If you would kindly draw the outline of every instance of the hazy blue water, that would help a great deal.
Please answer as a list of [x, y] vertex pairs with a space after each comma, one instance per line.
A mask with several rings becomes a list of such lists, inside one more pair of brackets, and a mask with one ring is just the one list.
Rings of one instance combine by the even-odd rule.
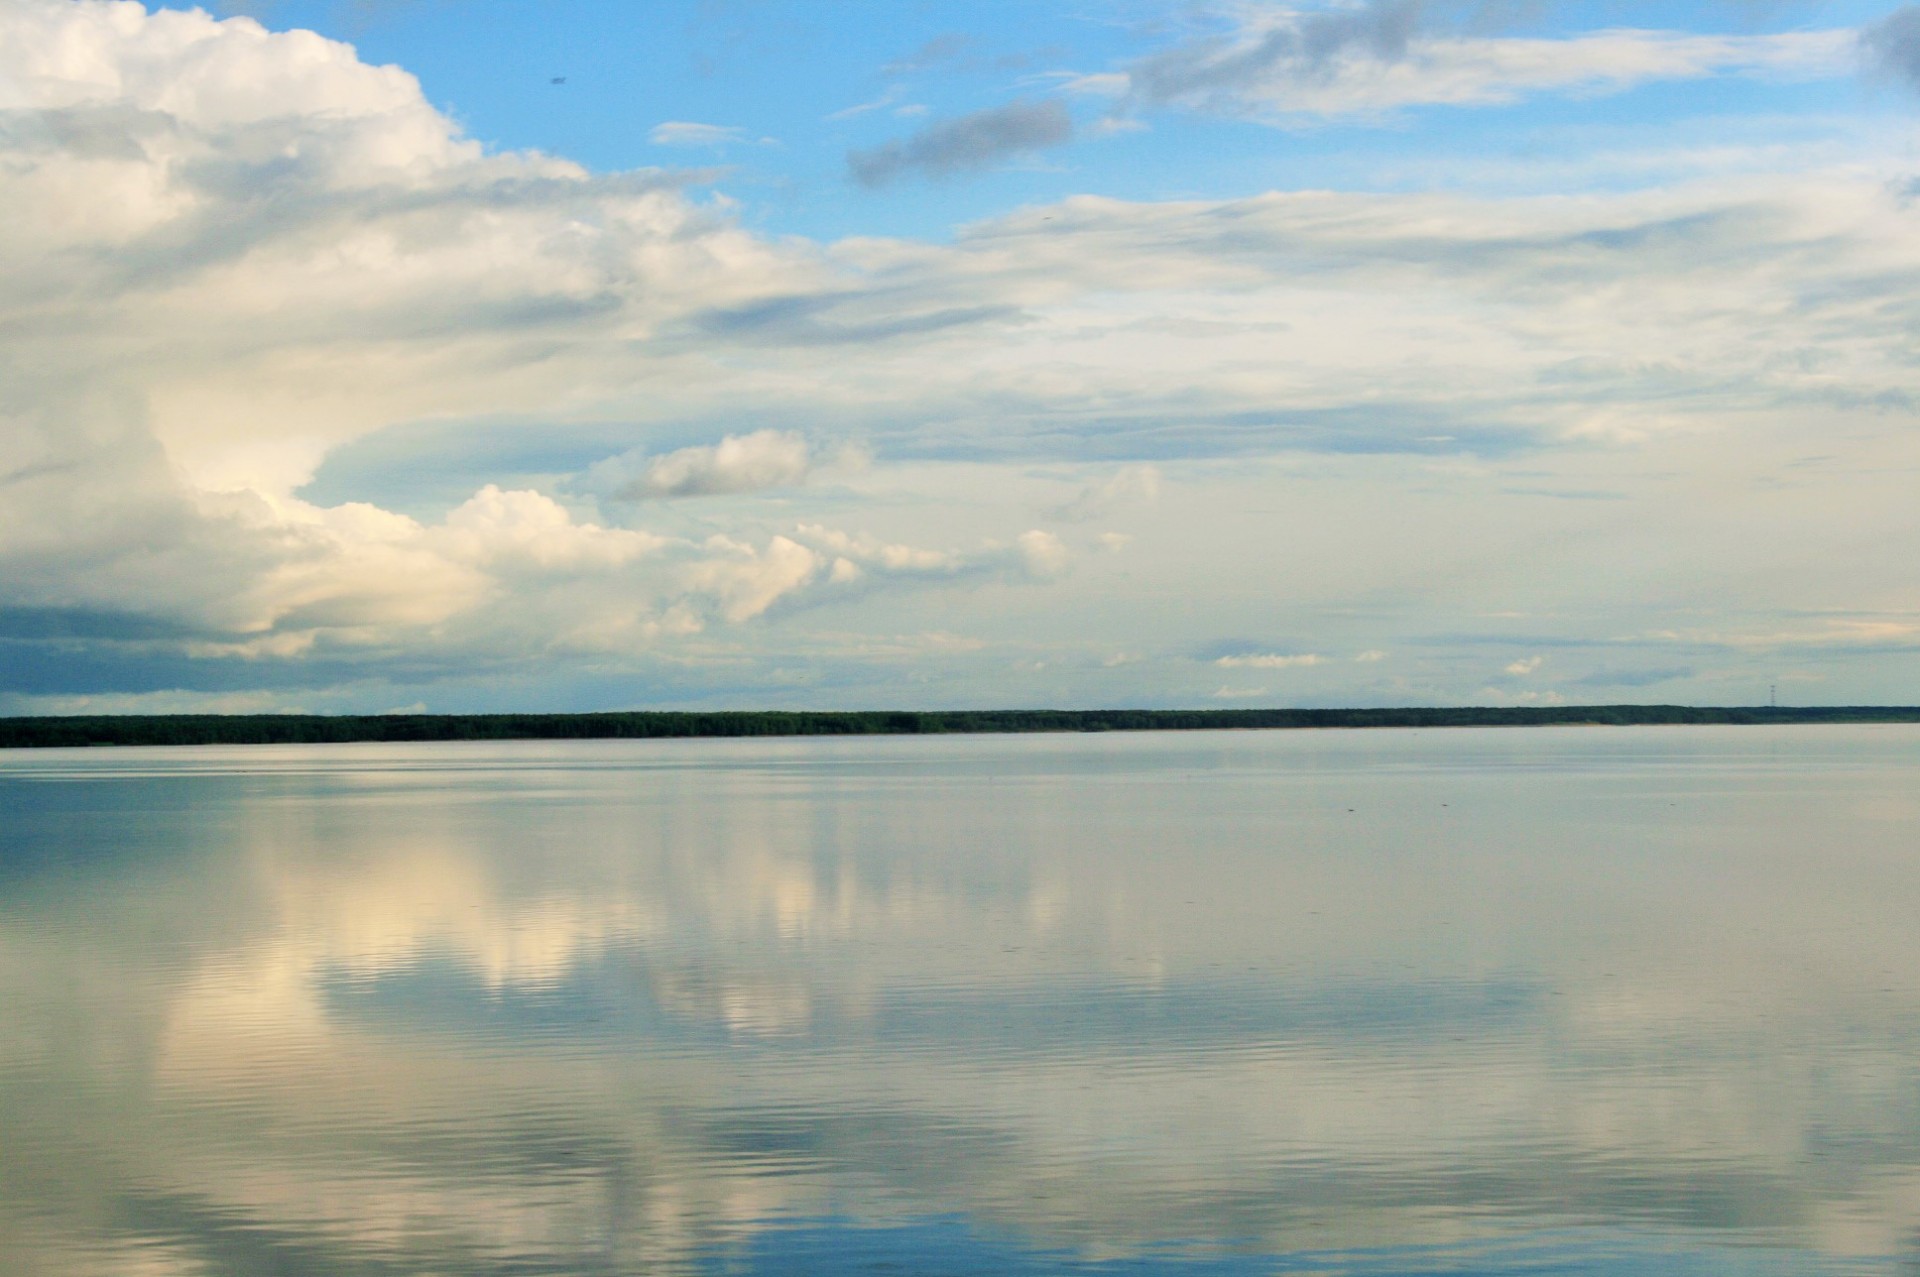
[[10, 1275], [1045, 1273], [1885, 1273], [1920, 1269], [1920, 730], [1889, 728], [1534, 730], [296, 748], [0, 754], [0, 1271]]

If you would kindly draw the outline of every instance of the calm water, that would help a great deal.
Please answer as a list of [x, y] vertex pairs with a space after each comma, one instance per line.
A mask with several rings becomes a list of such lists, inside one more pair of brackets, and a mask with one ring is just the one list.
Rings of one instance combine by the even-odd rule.
[[292, 748], [0, 754], [0, 1270], [10, 1275], [1062, 1273], [1893, 1273], [1920, 1268], [1920, 730], [1886, 728], [1542, 730]]

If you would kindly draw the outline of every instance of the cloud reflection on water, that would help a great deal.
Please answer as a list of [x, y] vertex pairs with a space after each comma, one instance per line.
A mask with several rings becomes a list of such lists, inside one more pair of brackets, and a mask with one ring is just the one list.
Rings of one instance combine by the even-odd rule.
[[1463, 1246], [1493, 1269], [1758, 1271], [1911, 1258], [1920, 1191], [1913, 917], [1920, 871], [1908, 862], [1920, 734], [1649, 731], [556, 746], [6, 757], [0, 779], [17, 821], [0, 848], [0, 1132], [0, 1247], [43, 1273], [794, 1271], [812, 1253], [975, 1270], [1216, 1272], [1449, 1267]]

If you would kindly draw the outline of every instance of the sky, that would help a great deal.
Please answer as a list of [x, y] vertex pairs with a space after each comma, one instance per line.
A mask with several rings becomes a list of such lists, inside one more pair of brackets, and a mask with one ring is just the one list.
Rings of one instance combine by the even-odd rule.
[[1257, 0], [652, 0], [256, 0], [199, 10], [86, 0], [0, 0], [0, 713], [1114, 706], [1920, 703], [1920, 6], [1751, 0], [1713, 4]]

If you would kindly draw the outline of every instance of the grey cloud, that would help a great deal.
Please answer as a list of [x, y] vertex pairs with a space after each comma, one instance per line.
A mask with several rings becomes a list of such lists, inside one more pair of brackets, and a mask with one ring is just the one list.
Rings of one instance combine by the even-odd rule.
[[0, 643], [9, 640], [49, 641], [58, 640], [95, 640], [113, 642], [131, 642], [196, 637], [196, 632], [182, 621], [122, 613], [100, 608], [42, 607], [15, 607], [0, 605]]
[[923, 431], [901, 428], [890, 435], [885, 422], [872, 423], [874, 433], [885, 437], [888, 456], [901, 460], [969, 462], [1071, 458], [1077, 461], [1143, 462], [1267, 455], [1278, 449], [1334, 455], [1468, 455], [1497, 459], [1538, 448], [1541, 432], [1531, 426], [1489, 420], [1505, 406], [1491, 399], [1444, 407], [1409, 399], [1383, 400], [1369, 406], [1325, 409], [1239, 411], [1196, 394], [1146, 395], [1124, 409], [1106, 405], [1082, 409], [1008, 391], [982, 392], [950, 402], [949, 418], [993, 423], [994, 429], [929, 438]]
[[1634, 670], [1602, 668], [1571, 681], [1574, 686], [1605, 688], [1637, 688], [1654, 686], [1662, 683], [1693, 678], [1697, 671], [1691, 666], [1680, 666]]
[[1362, 10], [1317, 12], [1302, 17], [1297, 36], [1300, 53], [1312, 65], [1318, 65], [1350, 49], [1360, 49], [1381, 60], [1392, 60], [1404, 56], [1408, 43], [1419, 23], [1422, 7], [1419, 0], [1378, 0]]
[[1286, 73], [1307, 76], [1324, 75], [1333, 61], [1355, 51], [1385, 62], [1402, 59], [1422, 20], [1423, 0], [1376, 0], [1361, 9], [1316, 11], [1302, 15], [1291, 25], [1271, 30], [1249, 46], [1218, 36], [1182, 45], [1145, 59], [1131, 68], [1130, 79], [1134, 95], [1158, 103], [1187, 99], [1212, 100]]
[[703, 337], [717, 336], [747, 342], [805, 346], [872, 343], [900, 337], [919, 336], [971, 325], [1019, 321], [1025, 313], [1020, 307], [1001, 304], [948, 307], [902, 313], [905, 307], [876, 308], [863, 297], [831, 294], [803, 295], [772, 297], [733, 307], [717, 308], [691, 318], [688, 327]]
[[[36, 712], [46, 707], [32, 698], [79, 696], [215, 696], [264, 692], [356, 695], [355, 689], [377, 689], [376, 699], [391, 700], [401, 688], [410, 691], [456, 677], [496, 680], [507, 687], [516, 665], [469, 646], [455, 657], [429, 656], [390, 647], [289, 657], [186, 656], [179, 643], [158, 639], [143, 641], [97, 637], [15, 638], [0, 636], [0, 708], [11, 713]], [[127, 616], [119, 621], [128, 630], [145, 622], [143, 617]]]
[[0, 466], [6, 499], [0, 506], [0, 578], [7, 603], [0, 635], [79, 639], [98, 637], [109, 628], [130, 636], [135, 616], [163, 631], [189, 633], [217, 627], [230, 598], [246, 592], [272, 564], [272, 550], [247, 532], [247, 519], [258, 512], [243, 499], [197, 501], [182, 485], [150, 433], [137, 395], [103, 375], [91, 389], [61, 391], [39, 383], [14, 360], [0, 360], [0, 382], [11, 383], [0, 399]]
[[1861, 33], [1861, 43], [1870, 63], [1881, 73], [1897, 80], [1909, 88], [1920, 92], [1920, 5], [1908, 5], [1896, 10], [1883, 19], [1864, 28]]
[[1075, 129], [1067, 107], [1055, 98], [1037, 101], [1025, 100], [936, 123], [915, 134], [869, 150], [850, 152], [848, 159], [850, 173], [855, 183], [876, 189], [914, 172], [930, 178], [947, 178], [963, 172], [989, 169], [1008, 158], [1062, 145], [1071, 140]]

